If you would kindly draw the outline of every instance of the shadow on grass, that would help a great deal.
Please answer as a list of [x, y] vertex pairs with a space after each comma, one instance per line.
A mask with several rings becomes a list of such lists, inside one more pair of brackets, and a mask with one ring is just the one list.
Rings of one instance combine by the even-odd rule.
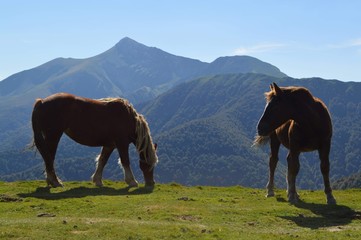
[[[279, 216], [279, 217], [287, 220], [292, 221], [299, 226], [305, 228], [316, 229], [330, 227], [343, 226], [349, 224], [352, 220], [357, 219], [361, 219], [361, 212], [356, 211], [346, 206], [342, 205], [331, 205], [323, 204], [307, 203], [300, 200], [298, 203], [294, 204], [295, 207], [308, 210], [312, 212], [312, 216], [307, 216], [307, 214], [299, 214], [296, 216]], [[276, 201], [284, 202], [288, 202], [283, 198], [278, 197]]]
[[18, 196], [22, 198], [26, 198], [30, 197], [49, 200], [55, 200], [73, 198], [80, 198], [88, 196], [106, 196], [137, 195], [148, 194], [152, 193], [154, 188], [148, 187], [140, 187], [135, 189], [127, 187], [119, 189], [108, 187], [91, 188], [85, 187], [80, 187], [74, 188], [61, 192], [51, 193], [51, 188], [47, 187], [38, 187], [34, 192], [28, 193], [19, 193]]

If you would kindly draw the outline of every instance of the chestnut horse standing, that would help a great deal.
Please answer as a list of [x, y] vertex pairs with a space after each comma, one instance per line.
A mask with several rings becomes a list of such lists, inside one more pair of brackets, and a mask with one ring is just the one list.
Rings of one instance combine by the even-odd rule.
[[278, 87], [274, 82], [269, 92], [265, 93], [267, 104], [257, 126], [258, 134], [254, 143], [263, 143], [270, 138], [270, 144], [271, 152], [269, 160], [269, 180], [267, 186], [267, 197], [274, 196], [274, 174], [278, 160], [278, 152], [281, 143], [289, 150], [287, 160], [288, 164], [287, 183], [288, 201], [294, 203], [298, 201], [298, 197], [295, 184], [297, 175], [300, 167], [299, 158], [300, 153], [304, 152], [317, 150], [319, 154], [321, 171], [323, 176], [324, 184], [324, 191], [326, 195], [328, 204], [336, 204], [336, 201], [332, 194], [329, 178], [329, 156], [332, 133], [332, 124], [330, 116], [326, 106], [320, 99], [313, 97], [307, 89], [300, 87]]
[[153, 169], [158, 160], [156, 153], [156, 145], [153, 145], [148, 125], [145, 119], [142, 115], [138, 114], [129, 102], [123, 99], [117, 98], [111, 98], [95, 100], [80, 97], [65, 93], [59, 93], [50, 96], [44, 99], [37, 99], [32, 113], [32, 124], [34, 136], [34, 143], [41, 155], [45, 163], [47, 184], [53, 187], [62, 186], [62, 183], [55, 173], [54, 164], [55, 155], [59, 141], [63, 133], [78, 143], [89, 146], [102, 146], [101, 154], [97, 158], [97, 163], [95, 172], [92, 177], [93, 182], [98, 186], [102, 186], [102, 171], [115, 147], [118, 150], [120, 158], [119, 165], [121, 162], [124, 172], [125, 182], [131, 187], [139, 186], [130, 168], [128, 148], [130, 143], [133, 143], [136, 147], [140, 157], [140, 167], [143, 173], [146, 186], [154, 186]]

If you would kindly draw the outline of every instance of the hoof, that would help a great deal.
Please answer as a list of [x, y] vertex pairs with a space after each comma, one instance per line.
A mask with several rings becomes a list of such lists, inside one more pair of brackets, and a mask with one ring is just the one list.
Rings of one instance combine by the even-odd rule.
[[288, 197], [288, 202], [292, 204], [295, 204], [299, 202], [299, 195], [296, 193], [292, 193], [294, 194], [289, 194]]
[[155, 185], [155, 182], [151, 182], [153, 183], [145, 183], [145, 188], [150, 189], [154, 189]]
[[95, 186], [98, 187], [103, 187], [104, 186], [102, 182], [94, 182]]
[[92, 181], [95, 185], [95, 186], [99, 187], [103, 187], [103, 183], [101, 179], [96, 179], [93, 177], [92, 176]]
[[267, 198], [276, 196], [274, 195], [276, 194], [272, 191], [268, 191], [266, 195], [264, 196]]
[[153, 192], [155, 188], [155, 185], [145, 185], [144, 190], [149, 193]]
[[333, 198], [328, 198], [327, 200], [327, 204], [330, 205], [337, 205], [336, 199], [332, 197]]
[[64, 187], [64, 186], [61, 182], [57, 181], [58, 182], [48, 182], [48, 186], [55, 188], [60, 187]]
[[55, 174], [51, 175], [52, 174], [47, 174], [46, 180], [48, 188], [49, 186], [55, 188], [59, 187], [63, 187], [63, 183], [62, 182]]
[[138, 182], [134, 180], [133, 181], [125, 182], [127, 183], [129, 188], [136, 187], [138, 187]]

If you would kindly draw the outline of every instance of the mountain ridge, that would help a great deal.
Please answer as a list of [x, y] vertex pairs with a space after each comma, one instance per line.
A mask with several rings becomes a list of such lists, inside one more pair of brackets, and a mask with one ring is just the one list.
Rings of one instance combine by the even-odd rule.
[[[129, 38], [124, 38], [111, 48], [104, 52], [92, 57], [82, 59], [66, 58], [56, 58], [37, 67], [14, 74], [0, 82], [0, 138], [4, 141], [17, 145], [25, 141], [9, 140], [9, 131], [16, 132], [25, 125], [29, 124], [30, 116], [33, 103], [36, 98], [43, 98], [57, 92], [66, 92], [90, 98], [119, 97], [124, 97], [134, 104], [148, 101], [177, 85], [205, 75], [213, 75], [218, 70], [213, 68], [211, 73], [205, 68], [211, 64], [188, 58], [174, 55], [154, 47], [148, 47]], [[242, 63], [246, 63], [248, 58], [243, 61], [237, 61], [238, 65], [232, 63], [233, 72], [237, 72]], [[220, 65], [218, 74], [222, 74], [223, 69], [231, 70]], [[258, 60], [259, 68], [268, 65]], [[279, 74], [279, 70], [275, 66], [275, 74]], [[9, 122], [8, 116], [13, 116], [12, 122]]]
[[[281, 86], [287, 86], [291, 85], [307, 87], [313, 95], [322, 99], [328, 107], [332, 117], [334, 128], [331, 151], [331, 179], [333, 180], [354, 174], [356, 170], [361, 168], [361, 158], [357, 153], [361, 148], [361, 144], [356, 140], [361, 138], [361, 124], [359, 120], [361, 116], [361, 97], [358, 93], [361, 89], [361, 83], [347, 83], [316, 78], [307, 79], [281, 78], [272, 77], [261, 74], [227, 74], [204, 77], [183, 83], [158, 96], [153, 100], [136, 106], [137, 111], [145, 115], [150, 127], [154, 141], [158, 143], [158, 156], [160, 160], [155, 172], [157, 181], [164, 183], [169, 182], [177, 182], [187, 185], [214, 185], [219, 186], [240, 185], [252, 187], [264, 187], [267, 181], [268, 157], [269, 151], [268, 147], [260, 148], [251, 148], [252, 142], [256, 132], [256, 125], [265, 105], [265, 101], [263, 93], [269, 89], [269, 83], [276, 82]], [[60, 143], [57, 158], [60, 175], [64, 180], [85, 180], [94, 170], [93, 160], [98, 150], [91, 148], [81, 147], [73, 142], [65, 140]], [[34, 168], [35, 160], [32, 153], [19, 153], [15, 155], [10, 152], [6, 153], [0, 150], [0, 159], [17, 159], [17, 166], [22, 166], [22, 170], [14, 173], [0, 171], [1, 179], [11, 180], [21, 177], [27, 179], [38, 179], [41, 171], [41, 160], [38, 155], [38, 167]], [[298, 179], [299, 188], [318, 189], [323, 187], [317, 152], [300, 154], [301, 170]], [[286, 150], [282, 147], [280, 153], [280, 159], [276, 176], [276, 187], [286, 188], [284, 176], [286, 169]], [[116, 153], [109, 161], [104, 173], [105, 178], [115, 180], [122, 178], [116, 162]], [[131, 160], [134, 172], [141, 179], [141, 173], [137, 166], [136, 155], [133, 148]], [[27, 133], [29, 141], [31, 137], [30, 126], [20, 129]], [[25, 166], [32, 167], [34, 171], [29, 171]], [[81, 169], [82, 175], [75, 169]], [[22, 139], [15, 139], [18, 144]], [[34, 175], [35, 170], [40, 173]], [[5, 163], [4, 166], [12, 166]]]
[[[86, 59], [58, 58], [43, 64], [38, 67], [15, 74], [0, 83], [0, 162], [4, 168], [0, 170], [1, 179], [14, 180], [14, 176], [28, 179], [42, 175], [33, 173], [41, 169], [41, 159], [28, 152], [23, 153], [18, 149], [23, 149], [32, 139], [30, 119], [32, 106], [36, 98], [43, 97], [59, 91], [66, 91], [86, 97], [97, 98], [115, 96], [126, 97], [135, 105], [138, 111], [146, 116], [155, 140], [159, 143], [159, 151], [160, 163], [156, 169], [157, 179], [163, 182], [176, 181], [185, 184], [242, 185], [262, 188], [267, 180], [268, 150], [251, 148], [257, 122], [264, 108], [265, 102], [263, 93], [269, 90], [269, 83], [276, 82], [281, 86], [294, 85], [307, 87], [316, 96], [322, 99], [329, 108], [334, 122], [334, 142], [332, 153], [331, 176], [335, 179], [355, 173], [355, 169], [361, 168], [361, 158], [357, 153], [361, 148], [359, 141], [361, 137], [361, 106], [361, 83], [345, 83], [335, 80], [326, 80], [318, 78], [296, 79], [287, 76], [276, 67], [248, 56], [221, 57], [210, 63], [169, 54], [154, 47], [148, 47], [131, 39], [124, 38], [108, 51]], [[57, 159], [60, 175], [65, 180], [77, 179], [91, 174], [96, 150], [81, 147], [66, 139], [60, 143]], [[322, 183], [316, 154], [306, 154], [301, 157], [300, 187], [309, 188], [321, 188]], [[285, 157], [285, 149], [281, 153], [277, 180], [278, 186], [285, 186], [283, 175], [286, 168]], [[121, 175], [114, 159], [104, 174], [106, 178], [119, 179]], [[135, 173], [140, 174], [139, 169], [133, 161]], [[136, 157], [134, 149], [132, 159]]]
[[[56, 92], [62, 91], [93, 98], [121, 96], [129, 99], [135, 103], [151, 99], [163, 92], [180, 83], [191, 79], [207, 75], [226, 73], [255, 72], [262, 73], [261, 68], [265, 69], [264, 73], [279, 76], [280, 72], [278, 68], [254, 58], [247, 57], [241, 58], [237, 56], [217, 59], [211, 63], [207, 63], [194, 59], [173, 55], [155, 47], [149, 47], [127, 37], [122, 39], [110, 49], [92, 57], [82, 59], [66, 58], [56, 58], [37, 67], [14, 74], [0, 82], [0, 98], [13, 97], [23, 97], [28, 91], [31, 96], [38, 94], [40, 98]], [[139, 91], [144, 94], [140, 98], [136, 97]], [[248, 67], [242, 69], [242, 64]], [[281, 73], [282, 77], [286, 75]]]

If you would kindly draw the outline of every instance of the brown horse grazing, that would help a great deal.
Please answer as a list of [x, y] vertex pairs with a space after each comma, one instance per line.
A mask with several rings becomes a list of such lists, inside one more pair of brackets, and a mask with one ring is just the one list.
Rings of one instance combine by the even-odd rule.
[[326, 106], [320, 99], [313, 97], [307, 89], [300, 87], [278, 87], [274, 82], [269, 92], [265, 93], [267, 104], [257, 126], [258, 134], [254, 143], [264, 143], [270, 138], [270, 144], [271, 152], [269, 160], [269, 180], [267, 186], [267, 197], [274, 196], [274, 174], [278, 160], [278, 152], [281, 143], [290, 150], [287, 157], [288, 166], [287, 181], [288, 202], [294, 203], [298, 201], [298, 197], [295, 184], [297, 175], [300, 167], [299, 160], [300, 153], [304, 152], [317, 150], [319, 154], [321, 171], [323, 176], [324, 184], [324, 191], [326, 195], [328, 204], [336, 204], [336, 201], [332, 194], [329, 178], [329, 155], [332, 133], [332, 124], [330, 116]]
[[111, 98], [95, 100], [80, 97], [65, 93], [59, 93], [50, 96], [44, 99], [37, 99], [32, 113], [32, 124], [34, 136], [34, 143], [41, 155], [45, 163], [47, 184], [53, 187], [63, 186], [61, 182], [56, 175], [54, 167], [54, 161], [57, 148], [60, 139], [63, 133], [78, 143], [89, 146], [102, 146], [101, 154], [97, 158], [97, 163], [95, 172], [92, 177], [93, 182], [98, 186], [102, 186], [102, 171], [115, 147], [118, 150], [120, 158], [119, 165], [121, 162], [124, 172], [125, 182], [131, 187], [139, 186], [130, 167], [128, 150], [130, 142], [135, 145], [140, 157], [140, 167], [143, 173], [146, 186], [154, 186], [153, 170], [158, 160], [156, 153], [156, 145], [153, 145], [148, 125], [145, 119], [142, 115], [138, 114], [129, 102], [123, 99], [117, 98]]

